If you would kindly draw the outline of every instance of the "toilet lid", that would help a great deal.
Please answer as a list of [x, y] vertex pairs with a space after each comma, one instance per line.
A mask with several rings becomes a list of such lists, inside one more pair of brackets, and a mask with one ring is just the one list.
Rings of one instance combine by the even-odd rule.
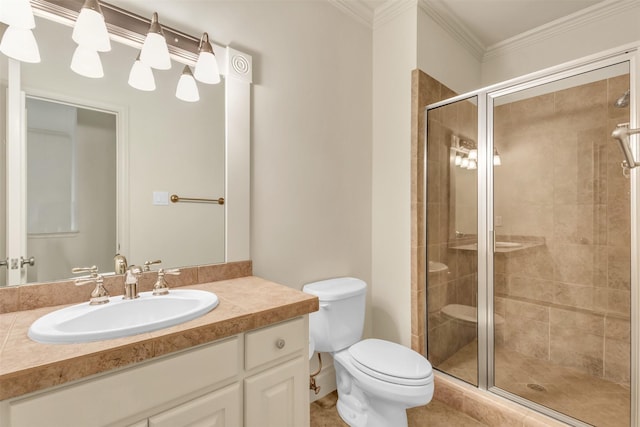
[[353, 345], [348, 350], [356, 367], [363, 372], [381, 380], [402, 385], [423, 385], [433, 381], [433, 374], [431, 365], [426, 358], [414, 351], [401, 345], [387, 341], [376, 339], [366, 339]]

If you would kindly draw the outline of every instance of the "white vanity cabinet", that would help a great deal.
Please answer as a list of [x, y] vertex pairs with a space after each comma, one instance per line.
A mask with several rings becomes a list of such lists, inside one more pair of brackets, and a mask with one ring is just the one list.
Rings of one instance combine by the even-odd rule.
[[286, 321], [117, 370], [53, 388], [0, 402], [0, 424], [4, 427], [107, 427], [177, 427], [184, 426], [269, 427], [303, 427], [309, 425], [308, 379], [308, 315]]

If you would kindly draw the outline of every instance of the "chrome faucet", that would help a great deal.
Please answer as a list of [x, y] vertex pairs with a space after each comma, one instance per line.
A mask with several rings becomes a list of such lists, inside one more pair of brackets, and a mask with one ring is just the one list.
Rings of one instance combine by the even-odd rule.
[[134, 299], [139, 297], [137, 287], [139, 278], [142, 273], [142, 269], [138, 266], [132, 264], [127, 271], [125, 276], [124, 291], [123, 299]]

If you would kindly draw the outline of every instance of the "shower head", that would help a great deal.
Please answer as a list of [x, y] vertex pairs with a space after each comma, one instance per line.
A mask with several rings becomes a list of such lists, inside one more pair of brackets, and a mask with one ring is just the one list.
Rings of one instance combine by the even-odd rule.
[[619, 108], [623, 108], [628, 106], [629, 105], [630, 95], [630, 90], [627, 90], [624, 94], [617, 99], [614, 104], [614, 107]]
[[620, 148], [625, 159], [623, 166], [630, 169], [640, 166], [640, 162], [636, 162], [632, 153], [630, 145], [630, 135], [640, 134], [640, 128], [636, 129], [631, 129], [626, 125], [618, 125], [614, 131], [613, 131], [611, 136], [617, 140]]

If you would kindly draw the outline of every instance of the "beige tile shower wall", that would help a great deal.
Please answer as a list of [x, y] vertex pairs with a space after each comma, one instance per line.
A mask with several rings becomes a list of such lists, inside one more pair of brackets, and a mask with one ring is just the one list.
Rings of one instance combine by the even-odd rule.
[[545, 245], [525, 250], [495, 255], [496, 310], [507, 319], [503, 333], [506, 347], [532, 356], [579, 369], [592, 375], [624, 383], [629, 382], [630, 236], [629, 180], [623, 176], [619, 165], [622, 159], [617, 146], [609, 136], [617, 123], [628, 121], [629, 110], [612, 108], [612, 104], [629, 86], [629, 75], [624, 75], [500, 106], [495, 109], [495, 143], [503, 158], [502, 166], [495, 168], [495, 215], [502, 216], [503, 226], [496, 229], [498, 235], [526, 235], [545, 239]]

